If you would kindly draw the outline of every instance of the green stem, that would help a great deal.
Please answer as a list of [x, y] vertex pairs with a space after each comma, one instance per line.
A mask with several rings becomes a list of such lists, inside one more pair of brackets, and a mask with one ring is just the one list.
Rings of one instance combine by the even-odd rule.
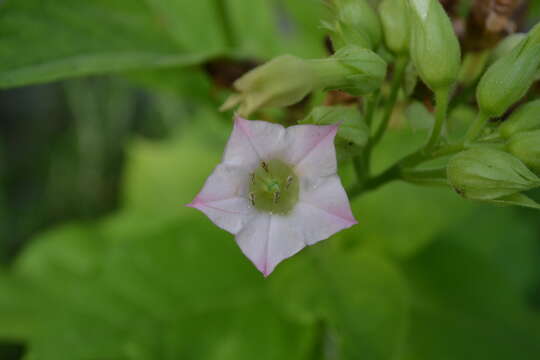
[[[369, 144], [368, 144], [361, 155], [354, 158], [353, 161], [354, 166], [357, 177], [357, 181], [360, 183], [364, 182], [370, 173], [370, 148]], [[366, 104], [366, 110], [364, 116], [364, 120], [370, 129], [373, 119], [375, 110], [380, 100], [381, 93], [379, 88], [372, 96], [367, 99]]]
[[381, 93], [379, 88], [373, 95], [366, 100], [365, 122], [370, 128], [372, 123], [374, 115], [375, 110], [379, 102]]
[[467, 132], [465, 138], [465, 142], [470, 142], [476, 140], [482, 133], [486, 126], [489, 119], [489, 115], [485, 114], [484, 112], [480, 111], [477, 116], [474, 122], [470, 127]]
[[358, 196], [369, 190], [373, 190], [389, 182], [400, 179], [411, 182], [421, 182], [419, 181], [412, 181], [415, 179], [431, 177], [432, 181], [436, 176], [441, 176], [441, 169], [429, 170], [412, 170], [411, 168], [427, 161], [433, 160], [437, 158], [454, 154], [463, 150], [467, 147], [463, 143], [458, 143], [445, 146], [434, 151], [430, 154], [426, 154], [423, 149], [406, 156], [379, 175], [358, 183], [349, 189], [348, 193], [351, 198]]
[[362, 183], [358, 183], [351, 188], [350, 188], [348, 192], [350, 197], [353, 198], [367, 191], [375, 189], [385, 184], [395, 180], [399, 179], [400, 175], [400, 168], [398, 163], [397, 163], [390, 167], [382, 173], [374, 177], [368, 179]]
[[427, 185], [447, 185], [446, 172], [446, 167], [440, 167], [442, 168], [428, 169], [421, 169], [403, 170], [401, 173], [401, 177], [404, 181], [416, 184]]
[[399, 161], [401, 168], [405, 169], [414, 167], [420, 164], [420, 163], [451, 155], [466, 149], [465, 144], [461, 143], [451, 144], [435, 149], [431, 152], [427, 153], [422, 149], [408, 155]]
[[436, 107], [435, 118], [435, 122], [431, 132], [424, 150], [425, 153], [429, 153], [435, 147], [438, 142], [442, 132], [446, 119], [449, 97], [449, 88], [435, 89]]
[[370, 171], [370, 159], [366, 150], [361, 154], [353, 159], [353, 163], [358, 183], [362, 183], [369, 177]]
[[396, 60], [395, 67], [395, 72], [392, 81], [390, 94], [386, 104], [385, 105], [385, 111], [382, 119], [380, 124], [372, 138], [370, 142], [370, 148], [374, 147], [380, 140], [384, 134], [386, 130], [396, 103], [399, 92], [405, 71], [408, 61], [407, 57], [401, 57]]

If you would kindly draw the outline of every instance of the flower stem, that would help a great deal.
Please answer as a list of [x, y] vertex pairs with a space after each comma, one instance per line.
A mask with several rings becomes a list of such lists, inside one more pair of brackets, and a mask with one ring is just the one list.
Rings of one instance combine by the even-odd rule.
[[446, 119], [448, 107], [449, 93], [449, 88], [435, 89], [436, 107], [435, 118], [435, 122], [425, 147], [424, 150], [425, 153], [429, 153], [436, 145], [441, 135]]
[[400, 171], [399, 162], [390, 167], [382, 173], [374, 177], [368, 179], [364, 182], [355, 184], [348, 192], [350, 197], [353, 198], [361, 194], [370, 190], [373, 190], [391, 181], [399, 179], [400, 175]]
[[372, 123], [375, 110], [379, 102], [381, 93], [379, 88], [371, 97], [370, 97], [366, 100], [366, 104], [365, 119], [366, 124], [371, 128]]
[[428, 169], [421, 169], [403, 170], [401, 173], [402, 180], [410, 183], [422, 185], [447, 185], [448, 183], [446, 177], [446, 167], [440, 167], [442, 168]]
[[[362, 184], [366, 181], [369, 181], [371, 154], [373, 147], [379, 142], [387, 128], [392, 112], [394, 108], [405, 71], [408, 60], [406, 57], [401, 57], [396, 60], [395, 67], [395, 71], [391, 86], [391, 91], [388, 99], [385, 105], [385, 111], [382, 120], [375, 133], [371, 138], [363, 152], [360, 156], [354, 158], [353, 161], [358, 180], [358, 183]], [[380, 98], [380, 92], [378, 92], [368, 101], [366, 109], [366, 123], [371, 127], [375, 109], [379, 102]]]
[[[406, 156], [395, 163], [382, 173], [372, 178], [367, 178], [364, 182], [359, 182], [349, 189], [348, 193], [351, 198], [358, 196], [369, 190], [373, 190], [389, 182], [399, 179], [410, 182], [428, 184], [442, 184], [441, 177], [443, 177], [441, 169], [417, 170], [412, 168], [424, 162], [451, 155], [466, 149], [465, 144], [460, 143], [456, 144], [452, 144], [439, 148], [428, 154], [422, 149]], [[427, 181], [428, 179], [433, 181]]]
[[474, 122], [470, 127], [467, 132], [465, 139], [466, 142], [470, 142], [475, 140], [479, 137], [486, 126], [489, 119], [488, 115], [481, 111], [480, 111], [477, 116]]
[[372, 138], [370, 147], [374, 147], [380, 140], [384, 134], [388, 126], [397, 98], [401, 85], [405, 71], [408, 61], [407, 57], [401, 57], [396, 60], [395, 66], [395, 70], [391, 85], [390, 95], [385, 106], [385, 111], [383, 117], [380, 124]]

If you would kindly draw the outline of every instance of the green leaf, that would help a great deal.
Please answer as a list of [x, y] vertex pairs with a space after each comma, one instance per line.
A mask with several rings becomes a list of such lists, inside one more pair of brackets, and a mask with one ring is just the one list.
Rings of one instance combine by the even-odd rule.
[[145, 68], [181, 66], [197, 63], [224, 50], [225, 46], [221, 37], [221, 26], [211, 0], [202, 0], [195, 3], [184, 0], [96, 0], [91, 2], [79, 0], [61, 0], [50, 2], [35, 0], [7, 1], [1, 5], [0, 20], [0, 31], [3, 35], [0, 41], [0, 88], [52, 81], [68, 77]]
[[242, 254], [230, 236], [216, 227], [209, 227], [208, 220], [189, 218], [152, 230], [141, 231], [137, 223], [133, 223], [125, 238], [107, 239], [107, 228], [72, 226], [49, 233], [35, 242], [18, 261], [11, 275], [0, 276], [0, 313], [6, 321], [0, 324], [0, 337], [23, 339], [29, 342], [29, 357], [37, 359], [82, 359], [95, 358], [146, 359], [150, 358], [169, 359], [187, 358], [224, 359], [302, 359], [311, 348], [314, 330], [310, 325], [287, 319], [265, 299], [265, 281]]
[[404, 268], [415, 295], [409, 334], [404, 358], [411, 359], [506, 359], [510, 358], [526, 360], [540, 356], [540, 318], [529, 305], [528, 295], [537, 284], [538, 278], [537, 266], [538, 234], [529, 225], [521, 213], [507, 209], [481, 207], [465, 221], [458, 224], [410, 261], [404, 264]]
[[291, 2], [287, 1], [261, 0], [257, 1], [230, 0], [226, 2], [226, 10], [229, 16], [232, 39], [238, 52], [243, 55], [251, 57], [255, 56], [267, 59], [284, 53], [306, 58], [320, 57], [325, 55], [323, 38], [324, 34], [319, 24], [320, 19], [324, 10], [324, 6], [322, 2], [316, 0], [296, 1]]
[[336, 338], [336, 343], [326, 348], [327, 353], [340, 354], [340, 359], [357, 359], [360, 353], [364, 359], [394, 359], [403, 340], [408, 312], [408, 295], [406, 286], [396, 268], [380, 256], [367, 253], [353, 253], [332, 249], [333, 245], [326, 243], [305, 251], [302, 255], [289, 261], [282, 267], [277, 269], [270, 279], [276, 302], [292, 316], [306, 322], [316, 323], [320, 320], [325, 328], [326, 338]]

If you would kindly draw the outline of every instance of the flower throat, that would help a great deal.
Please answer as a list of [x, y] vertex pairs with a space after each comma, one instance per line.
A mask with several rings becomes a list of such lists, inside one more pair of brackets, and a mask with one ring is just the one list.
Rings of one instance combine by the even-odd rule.
[[284, 215], [290, 212], [294, 207], [298, 200], [299, 190], [298, 178], [291, 167], [280, 160], [274, 159], [275, 160], [262, 161], [251, 175], [249, 190], [249, 199], [252, 205], [258, 210], [271, 213]]

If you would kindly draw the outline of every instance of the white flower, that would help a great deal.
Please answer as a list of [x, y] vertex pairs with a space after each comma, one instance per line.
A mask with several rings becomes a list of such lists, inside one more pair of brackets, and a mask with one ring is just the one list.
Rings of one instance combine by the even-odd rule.
[[336, 173], [337, 169], [334, 141], [338, 126], [297, 125], [286, 129], [281, 125], [260, 121], [251, 121], [237, 117], [222, 160], [207, 180], [202, 190], [189, 206], [202, 211], [218, 226], [235, 235], [238, 244], [244, 253], [264, 275], [268, 276], [281, 261], [295, 254], [307, 245], [311, 245], [357, 223], [351, 211], [347, 196]]

